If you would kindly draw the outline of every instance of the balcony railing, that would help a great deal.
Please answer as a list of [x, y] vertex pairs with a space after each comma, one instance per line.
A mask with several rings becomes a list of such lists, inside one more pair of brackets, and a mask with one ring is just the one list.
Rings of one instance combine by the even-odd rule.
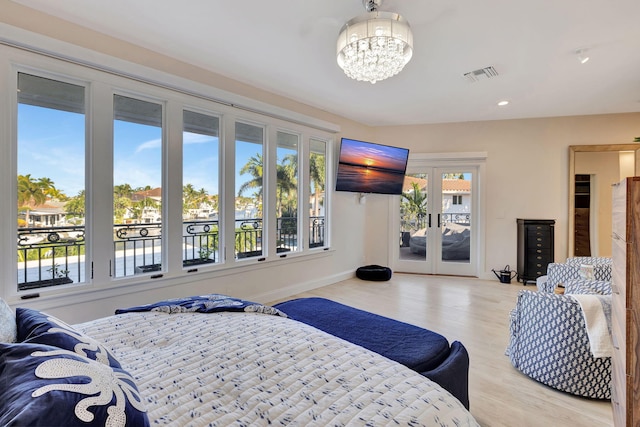
[[[457, 213], [453, 212], [448, 213], [440, 213], [440, 226], [445, 226], [450, 223], [453, 223], [461, 225], [470, 225], [470, 213], [466, 212]], [[402, 231], [419, 230], [427, 227], [428, 226], [437, 226], [437, 223], [429, 224], [428, 220], [429, 216], [420, 214], [415, 220], [404, 220], [401, 222], [405, 225]]]
[[443, 213], [441, 221], [443, 226], [449, 223], [453, 223], [461, 225], [470, 225], [470, 213]]
[[[83, 226], [63, 227], [19, 228], [17, 236], [18, 264], [18, 290], [24, 290], [84, 281], [85, 273], [85, 230]], [[162, 270], [162, 232], [161, 223], [147, 223], [145, 224], [114, 224], [113, 248], [115, 264], [111, 269], [116, 278]], [[221, 258], [219, 251], [219, 225], [217, 220], [195, 220], [183, 222], [183, 267], [219, 262]], [[235, 253], [238, 258], [244, 258], [263, 255], [262, 250], [263, 223], [261, 218], [236, 220], [235, 237]], [[297, 218], [281, 217], [277, 223], [277, 252], [298, 251]], [[324, 246], [325, 228], [324, 217], [311, 217], [309, 228], [309, 248]]]
[[18, 282], [18, 289], [23, 290], [63, 284], [78, 281], [80, 277], [84, 277], [84, 265], [85, 231], [83, 226], [68, 226], [64, 227], [30, 228], [19, 228], [17, 234]]

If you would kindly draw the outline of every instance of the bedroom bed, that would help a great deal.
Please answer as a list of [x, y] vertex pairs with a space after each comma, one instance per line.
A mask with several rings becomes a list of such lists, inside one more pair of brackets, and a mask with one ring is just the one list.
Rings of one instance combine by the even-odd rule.
[[[277, 425], [310, 426], [371, 425], [477, 426], [476, 421], [457, 399], [435, 383], [408, 368], [370, 351], [288, 318], [276, 309], [219, 295], [200, 297], [200, 306], [211, 309], [194, 312], [195, 305], [184, 299], [124, 310], [119, 314], [72, 326], [35, 310], [17, 309], [17, 343], [0, 343], [0, 382], [8, 386], [0, 392], [1, 405], [0, 424], [51, 425], [52, 416], [64, 417], [65, 425], [106, 425], [101, 417], [109, 418], [113, 425], [221, 426]], [[65, 369], [53, 366], [50, 371], [38, 372], [41, 364], [64, 360]], [[93, 424], [78, 421], [78, 416], [86, 416], [91, 411]], [[117, 384], [113, 391], [105, 392], [105, 384]], [[90, 371], [99, 364], [100, 376]], [[110, 369], [118, 380], [107, 379]], [[66, 366], [82, 366], [79, 373]], [[92, 395], [87, 387], [95, 383]]]

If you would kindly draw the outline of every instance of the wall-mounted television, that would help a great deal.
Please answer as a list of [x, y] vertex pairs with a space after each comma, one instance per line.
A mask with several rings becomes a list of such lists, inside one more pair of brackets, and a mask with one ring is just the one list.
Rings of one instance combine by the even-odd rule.
[[362, 193], [395, 194], [401, 194], [408, 160], [409, 150], [404, 148], [389, 146], [346, 138], [342, 138], [339, 155], [336, 180], [336, 191], [344, 191]]

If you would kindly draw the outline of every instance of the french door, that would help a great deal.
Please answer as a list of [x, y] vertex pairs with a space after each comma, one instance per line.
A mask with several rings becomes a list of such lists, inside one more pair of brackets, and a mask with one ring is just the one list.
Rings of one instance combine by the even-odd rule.
[[402, 195], [395, 208], [395, 225], [399, 238], [392, 241], [393, 266], [395, 271], [415, 273], [476, 276], [478, 269], [478, 222], [477, 213], [479, 204], [478, 183], [479, 168], [475, 166], [454, 165], [440, 167], [409, 164], [407, 171]]

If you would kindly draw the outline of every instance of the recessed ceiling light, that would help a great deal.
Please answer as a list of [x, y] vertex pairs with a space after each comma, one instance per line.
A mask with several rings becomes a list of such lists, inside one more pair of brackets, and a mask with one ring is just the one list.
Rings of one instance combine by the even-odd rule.
[[581, 64], [585, 64], [590, 58], [588, 55], [588, 49], [584, 48], [576, 49], [575, 53], [578, 59]]
[[497, 105], [500, 106], [505, 106], [509, 104], [509, 101], [507, 100], [501, 100], [503, 101], [499, 101]]

